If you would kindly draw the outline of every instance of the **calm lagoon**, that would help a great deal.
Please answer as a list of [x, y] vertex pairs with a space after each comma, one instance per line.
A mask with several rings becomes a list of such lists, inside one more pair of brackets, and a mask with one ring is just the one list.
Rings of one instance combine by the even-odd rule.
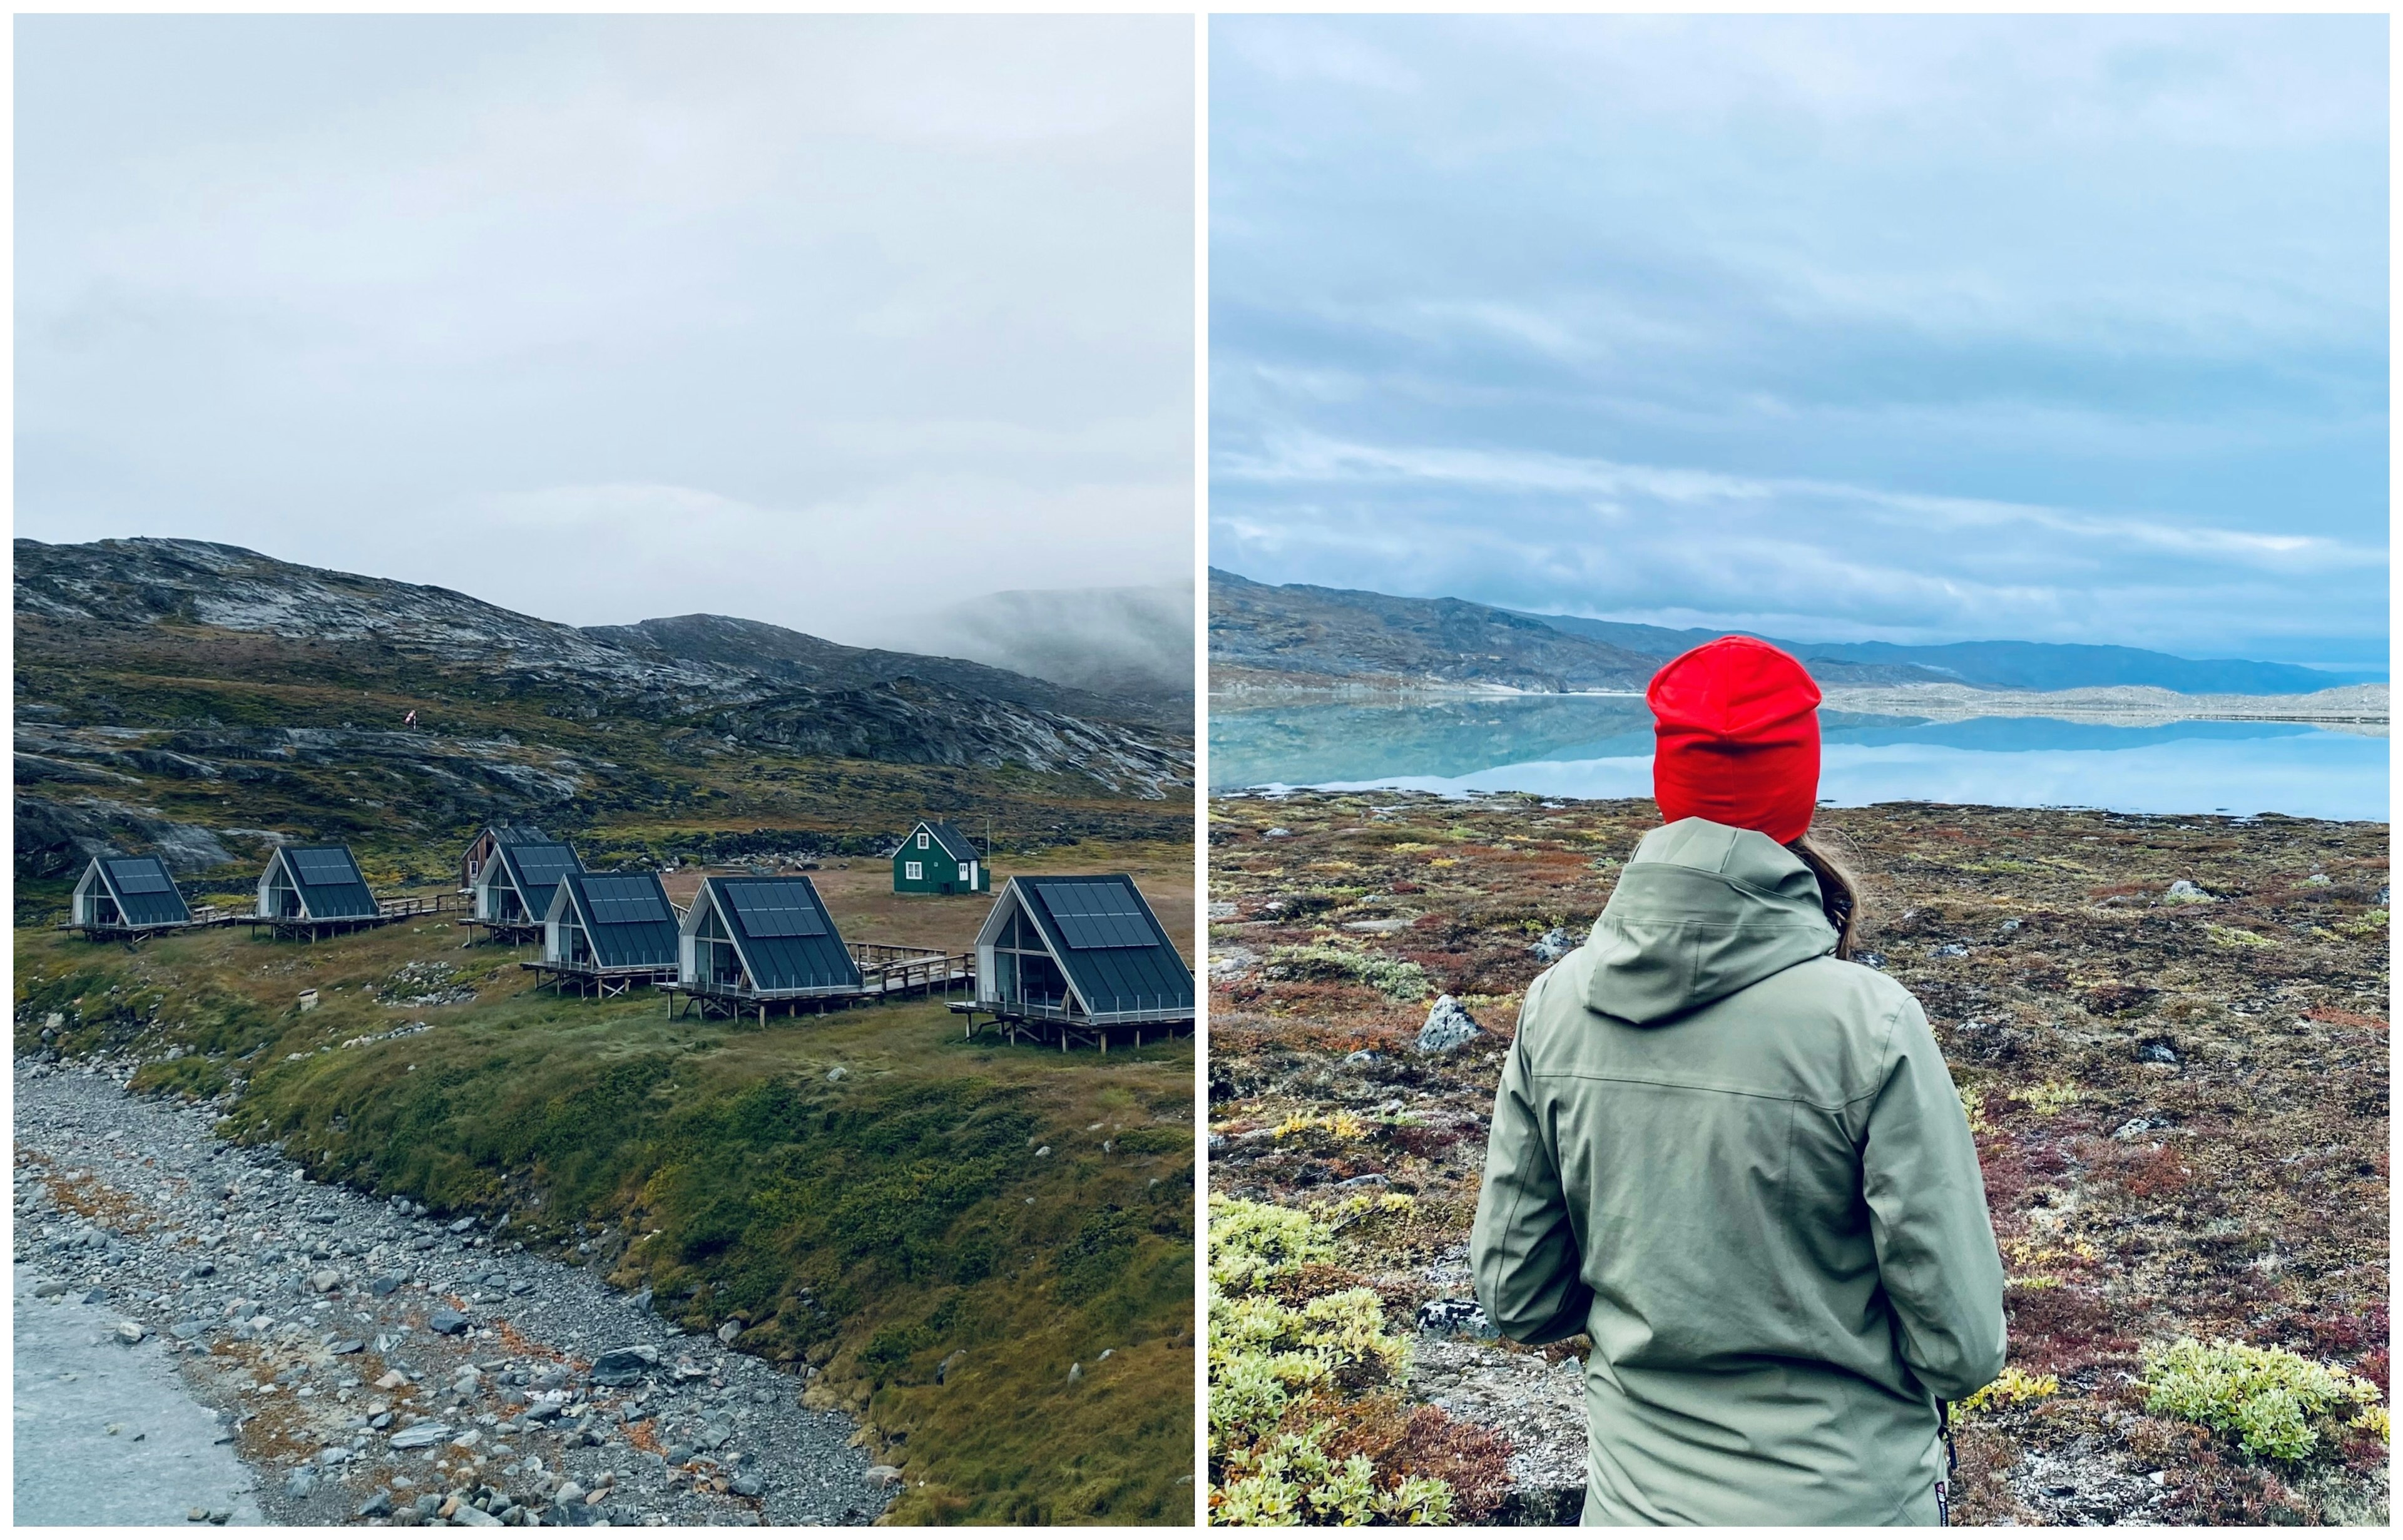
[[[2327, 819], [2384, 821], [2389, 813], [2387, 738], [2288, 723], [2192, 721], [2134, 728], [2034, 717], [1992, 717], [1945, 722], [1824, 712], [1822, 799], [1842, 807], [1904, 800], [2021, 807], [2077, 806], [2150, 814], [2272, 812]], [[1507, 790], [1572, 798], [1648, 797], [1653, 721], [1640, 698], [1566, 696], [1234, 708], [1212, 703], [1210, 779], [1214, 791], [1259, 786], [1388, 787], [1455, 794]]]

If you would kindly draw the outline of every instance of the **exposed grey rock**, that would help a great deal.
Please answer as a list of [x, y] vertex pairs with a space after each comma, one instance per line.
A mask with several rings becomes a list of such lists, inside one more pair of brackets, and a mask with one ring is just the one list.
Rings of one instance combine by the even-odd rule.
[[439, 1444], [451, 1436], [453, 1430], [447, 1424], [437, 1422], [415, 1423], [392, 1435], [389, 1441], [392, 1448], [397, 1450], [411, 1450], [430, 1448]]
[[1417, 1039], [1417, 1051], [1433, 1054], [1451, 1051], [1482, 1035], [1482, 1028], [1451, 994], [1438, 996]]
[[470, 1323], [467, 1317], [454, 1311], [447, 1309], [438, 1309], [430, 1312], [427, 1319], [427, 1325], [430, 1330], [442, 1335], [456, 1335], [464, 1333], [469, 1328]]
[[1560, 927], [1554, 927], [1547, 932], [1530, 947], [1530, 952], [1537, 960], [1548, 964], [1556, 962], [1567, 955], [1582, 944], [1583, 935]]
[[646, 1344], [610, 1350], [594, 1360], [591, 1374], [593, 1383], [600, 1386], [616, 1387], [633, 1384], [648, 1373], [658, 1360], [658, 1350]]
[[2164, 902], [2178, 904], [2208, 904], [2215, 901], [2215, 896], [2189, 880], [2180, 879], [2172, 883], [2163, 895]]

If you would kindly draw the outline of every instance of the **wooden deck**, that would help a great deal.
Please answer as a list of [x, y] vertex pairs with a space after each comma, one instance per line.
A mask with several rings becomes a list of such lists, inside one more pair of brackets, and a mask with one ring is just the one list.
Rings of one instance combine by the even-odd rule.
[[672, 983], [663, 986], [673, 1019], [696, 1008], [703, 1019], [754, 1017], [763, 1026], [771, 1015], [821, 1014], [826, 1011], [915, 995], [948, 994], [959, 989], [974, 991], [975, 953], [951, 953], [939, 950], [873, 943], [846, 944], [862, 975], [861, 987], [771, 993], [721, 986]]
[[572, 987], [581, 997], [589, 995], [605, 999], [623, 995], [635, 986], [658, 988], [674, 984], [677, 976], [675, 968], [603, 968], [563, 964], [536, 961], [521, 961], [518, 966], [535, 975], [535, 988], [550, 988], [563, 994]]
[[[543, 942], [547, 924], [540, 921], [486, 921], [470, 917], [455, 921], [454, 924], [468, 931], [470, 946], [489, 942], [515, 945]], [[485, 933], [479, 940], [478, 931]]]
[[1105, 1056], [1114, 1037], [1133, 1047], [1190, 1034], [1196, 1017], [1191, 1006], [1155, 1012], [1118, 1012], [1096, 1018], [1054, 1007], [1020, 1004], [1001, 1006], [973, 1000], [951, 1003], [949, 1009], [965, 1017], [964, 1038], [973, 1039], [987, 1032], [1012, 1045], [1027, 1042], [1048, 1047], [1055, 1043], [1064, 1054], [1073, 1047], [1093, 1047]]
[[254, 937], [263, 926], [277, 939], [301, 939], [313, 941], [326, 936], [348, 934], [401, 921], [445, 913], [450, 908], [447, 894], [429, 897], [402, 897], [379, 900], [379, 911], [374, 917], [359, 916], [330, 920], [313, 920], [301, 917], [285, 918], [247, 916]]

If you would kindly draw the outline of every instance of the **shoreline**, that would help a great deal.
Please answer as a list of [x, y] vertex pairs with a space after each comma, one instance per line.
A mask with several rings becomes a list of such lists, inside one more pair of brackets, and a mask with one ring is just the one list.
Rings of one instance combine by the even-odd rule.
[[[1888, 686], [1838, 686], [1824, 689], [1823, 710], [1945, 722], [1997, 717], [2040, 717], [2101, 725], [2146, 727], [2186, 721], [2251, 721], [2303, 724], [2382, 737], [2391, 718], [2389, 686], [2355, 684], [2301, 695], [2187, 695], [2155, 687], [2094, 687], [2061, 691], [1987, 689], [1952, 683]], [[1322, 704], [1388, 704], [1397, 707], [1465, 701], [1642, 699], [1636, 690], [1532, 691], [1506, 686], [1422, 684], [1382, 680], [1262, 686], [1247, 678], [1209, 691], [1212, 707], [1235, 712]]]

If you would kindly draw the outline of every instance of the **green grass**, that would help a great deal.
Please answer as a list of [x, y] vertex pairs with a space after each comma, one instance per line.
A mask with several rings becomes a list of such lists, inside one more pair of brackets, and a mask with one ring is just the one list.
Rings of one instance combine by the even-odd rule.
[[[916, 1002], [750, 1026], [674, 1020], [647, 994], [604, 1004], [533, 994], [500, 950], [461, 950], [453, 926], [425, 922], [302, 947], [221, 930], [169, 936], [131, 950], [31, 930], [17, 934], [18, 1047], [30, 1050], [54, 1013], [63, 1048], [138, 1053], [143, 1088], [201, 1094], [243, 1085], [226, 1131], [246, 1141], [279, 1140], [319, 1178], [413, 1196], [442, 1211], [504, 1214], [532, 1248], [591, 1244], [615, 1283], [653, 1287], [661, 1311], [698, 1330], [742, 1319], [744, 1351], [822, 1367], [813, 1397], [860, 1415], [908, 1478], [894, 1519], [919, 1522], [1190, 1522], [1192, 1422], [1192, 1045], [1183, 1042], [1097, 1056], [966, 1044], [940, 1005]], [[406, 961], [460, 964], [476, 1002], [432, 1009], [378, 1006], [375, 992]], [[414, 1020], [432, 1030], [360, 1046], [340, 1046]], [[964, 1351], [943, 1384], [936, 1367]]]

